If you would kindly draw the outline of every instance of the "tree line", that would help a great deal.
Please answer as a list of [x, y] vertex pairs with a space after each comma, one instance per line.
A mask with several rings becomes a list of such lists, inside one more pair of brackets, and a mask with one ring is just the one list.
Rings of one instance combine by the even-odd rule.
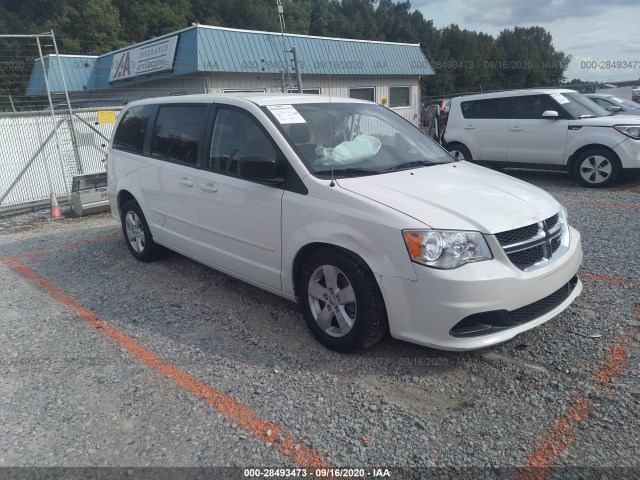
[[[411, 43], [419, 43], [425, 55], [436, 71], [436, 75], [424, 78], [422, 88], [425, 97], [472, 91], [560, 85], [571, 57], [553, 47], [551, 34], [541, 27], [505, 29], [496, 36], [460, 28], [454, 24], [439, 29], [418, 10], [412, 9], [410, 1], [380, 0], [282, 0], [287, 33]], [[39, 33], [53, 29], [61, 53], [98, 55], [197, 23], [243, 29], [279, 31], [280, 27], [275, 0], [0, 0], [0, 32], [7, 34]], [[10, 41], [1, 41], [0, 46], [0, 60], [8, 60], [12, 51]], [[4, 88], [13, 82], [5, 79]]]

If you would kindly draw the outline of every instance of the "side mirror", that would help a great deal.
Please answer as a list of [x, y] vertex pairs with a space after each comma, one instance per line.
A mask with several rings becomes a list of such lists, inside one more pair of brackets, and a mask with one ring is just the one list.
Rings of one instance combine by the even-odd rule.
[[267, 156], [259, 155], [257, 156], [242, 157], [238, 159], [238, 173], [239, 177], [249, 180], [272, 182], [281, 181], [282, 179], [278, 174], [277, 163], [275, 159]]
[[622, 108], [618, 106], [611, 106], [607, 108], [608, 111], [613, 112], [617, 112], [622, 111]]
[[551, 110], [546, 110], [548, 111], [544, 111], [542, 115], [542, 118], [549, 119], [558, 119], [559, 117], [559, 115], [557, 111]]

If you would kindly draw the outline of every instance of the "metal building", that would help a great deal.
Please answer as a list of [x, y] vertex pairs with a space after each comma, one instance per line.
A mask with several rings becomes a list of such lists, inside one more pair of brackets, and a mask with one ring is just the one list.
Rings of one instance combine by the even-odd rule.
[[[309, 36], [233, 29], [200, 25], [174, 32], [97, 57], [65, 55], [60, 59], [70, 98], [76, 102], [113, 100], [116, 104], [146, 97], [192, 93], [218, 93], [240, 91], [277, 92], [298, 90], [291, 52], [293, 46], [297, 49], [304, 93], [321, 94], [368, 99], [385, 105], [415, 124], [420, 120], [420, 77], [435, 73], [418, 45]], [[47, 95], [42, 66], [36, 61], [26, 93], [27, 97]], [[64, 93], [58, 63], [49, 56], [44, 59], [50, 89], [55, 95]]]

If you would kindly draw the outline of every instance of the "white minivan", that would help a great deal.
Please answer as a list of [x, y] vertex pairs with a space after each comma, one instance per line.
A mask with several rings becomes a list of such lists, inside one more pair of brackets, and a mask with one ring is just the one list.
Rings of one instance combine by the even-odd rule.
[[108, 151], [108, 195], [113, 215], [121, 222], [127, 246], [136, 260], [154, 260], [167, 248], [278, 295], [299, 302], [310, 331], [328, 348], [348, 353], [374, 345], [388, 332], [397, 339], [446, 350], [468, 350], [494, 345], [552, 319], [570, 305], [583, 289], [577, 275], [582, 259], [581, 235], [567, 223], [566, 210], [547, 193], [529, 184], [464, 161], [457, 161], [416, 127], [387, 108], [371, 102], [315, 95], [238, 94], [234, 95], [196, 95], [148, 99], [129, 104], [120, 114]]
[[566, 89], [531, 89], [478, 94], [454, 98], [451, 102], [446, 130], [443, 135], [443, 142], [448, 150], [457, 158], [492, 166], [552, 169], [569, 171], [583, 185], [589, 187], [608, 187], [616, 183], [623, 173], [640, 172], [640, 117], [628, 116], [615, 116], [578, 92]]

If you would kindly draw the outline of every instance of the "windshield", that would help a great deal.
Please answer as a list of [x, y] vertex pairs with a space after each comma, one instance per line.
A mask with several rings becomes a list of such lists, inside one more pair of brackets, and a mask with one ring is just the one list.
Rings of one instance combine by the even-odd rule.
[[569, 93], [553, 94], [549, 95], [573, 118], [576, 119], [585, 118], [602, 117], [611, 115], [611, 112], [609, 112], [588, 98], [576, 92]]
[[318, 176], [359, 176], [452, 162], [452, 157], [428, 136], [403, 118], [384, 107], [374, 104], [330, 102], [287, 105], [272, 105], [263, 107], [263, 111], [278, 125], [291, 144], [295, 147], [309, 171]]
[[635, 109], [640, 109], [640, 104], [637, 103], [626, 99], [624, 99], [617, 97], [608, 97], [608, 99], [614, 102], [618, 105], [624, 107]]

